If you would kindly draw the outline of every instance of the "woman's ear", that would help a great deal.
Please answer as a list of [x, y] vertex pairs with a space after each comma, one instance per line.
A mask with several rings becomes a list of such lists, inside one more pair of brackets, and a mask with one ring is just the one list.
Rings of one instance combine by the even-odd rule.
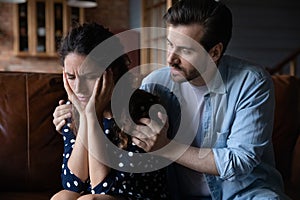
[[221, 57], [223, 49], [223, 44], [221, 43], [219, 43], [217, 44], [209, 50], [209, 54], [214, 62], [217, 62]]

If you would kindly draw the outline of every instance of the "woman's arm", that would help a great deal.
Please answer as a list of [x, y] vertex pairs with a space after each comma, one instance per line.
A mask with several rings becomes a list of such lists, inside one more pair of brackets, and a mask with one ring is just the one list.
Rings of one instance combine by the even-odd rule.
[[93, 188], [103, 181], [110, 171], [110, 168], [106, 166], [103, 162], [105, 158], [106, 149], [105, 148], [105, 143], [103, 139], [105, 136], [99, 123], [96, 114], [89, 114], [88, 116], [87, 114], [88, 128], [88, 144], [89, 150], [88, 148], [89, 154], [88, 153], [89, 168], [89, 172], [91, 184], [92, 188]]
[[[113, 84], [113, 75], [111, 71], [105, 71], [102, 79], [97, 79], [94, 89], [93, 93], [85, 109], [85, 113], [87, 121], [88, 139], [88, 152], [89, 172], [91, 184], [93, 188], [103, 181], [105, 177], [109, 174], [110, 168], [104, 164], [104, 160], [106, 155], [105, 140], [104, 138], [105, 136], [99, 122], [103, 123], [102, 122], [102, 119], [104, 111], [110, 103], [111, 97], [114, 85]], [[101, 113], [100, 119], [99, 121], [97, 115], [96, 110], [97, 108], [98, 113]]]
[[86, 134], [87, 134], [86, 129], [87, 131], [87, 122], [85, 114], [84, 116], [84, 111], [81, 106], [79, 101], [76, 96], [71, 89], [68, 83], [65, 72], [63, 72], [63, 74], [64, 86], [68, 95], [69, 100], [71, 101], [79, 113], [79, 125], [76, 140], [71, 154], [69, 159], [67, 163], [68, 167], [72, 173], [73, 173], [84, 182], [88, 179], [89, 176], [88, 171], [89, 167], [88, 166], [88, 158]]
[[73, 173], [84, 182], [88, 179], [89, 175], [88, 171], [89, 171], [88, 161], [87, 140], [87, 132], [86, 134], [87, 126], [87, 122], [85, 115], [80, 115], [78, 132], [77, 135], [72, 153], [70, 156], [68, 163], [67, 163], [69, 168], [72, 172]]

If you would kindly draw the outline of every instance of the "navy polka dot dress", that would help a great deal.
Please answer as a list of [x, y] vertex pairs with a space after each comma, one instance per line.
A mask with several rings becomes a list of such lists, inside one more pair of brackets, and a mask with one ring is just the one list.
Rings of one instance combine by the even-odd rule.
[[[134, 200], [136, 199], [151, 200], [168, 199], [167, 188], [166, 173], [166, 169], [162, 169], [151, 172], [143, 173], [131, 173], [119, 171], [112, 169], [109, 174], [105, 177], [103, 181], [93, 188], [91, 188], [89, 181], [83, 182], [76, 176], [71, 172], [67, 165], [68, 159], [69, 159], [73, 149], [76, 137], [70, 128], [66, 124], [62, 129], [64, 144], [64, 150], [62, 170], [61, 179], [62, 177], [62, 184], [64, 189], [79, 193], [106, 194], [125, 197], [123, 199]], [[112, 127], [114, 126], [114, 119], [104, 119], [103, 122], [105, 135], [115, 144], [118, 142], [115, 138]], [[126, 149], [128, 151], [128, 155], [133, 152], [141, 153], [145, 152], [143, 150], [129, 142]], [[123, 163], [121, 157], [119, 165]]]

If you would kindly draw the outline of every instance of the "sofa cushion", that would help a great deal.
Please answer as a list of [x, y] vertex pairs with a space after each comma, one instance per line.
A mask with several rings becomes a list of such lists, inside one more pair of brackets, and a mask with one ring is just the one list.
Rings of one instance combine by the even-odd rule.
[[290, 173], [291, 171], [292, 157], [296, 141], [299, 136], [299, 98], [300, 82], [298, 78], [292, 76], [286, 75], [272, 75], [275, 91], [275, 98], [276, 102], [275, 109], [274, 128], [273, 133], [273, 141], [276, 161], [276, 165], [278, 169], [281, 173], [285, 181], [289, 181], [291, 175]]
[[7, 72], [0, 72], [0, 86], [2, 90], [0, 94], [0, 173], [1, 180], [0, 185], [0, 192], [7, 191], [44, 191], [46, 190], [57, 191], [61, 188], [60, 179], [61, 164], [62, 162], [63, 142], [61, 136], [55, 131], [55, 127], [52, 123], [53, 118], [52, 114], [60, 99], [64, 99], [66, 96], [63, 87], [62, 78], [62, 74], [51, 74]]
[[292, 166], [291, 175], [291, 181], [293, 185], [295, 185], [300, 186], [300, 132], [299, 130], [299, 135], [294, 149], [293, 156]]

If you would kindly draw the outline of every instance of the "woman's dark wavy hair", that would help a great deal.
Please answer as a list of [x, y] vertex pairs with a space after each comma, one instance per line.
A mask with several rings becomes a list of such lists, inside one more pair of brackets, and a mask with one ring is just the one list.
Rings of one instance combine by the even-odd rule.
[[232, 34], [232, 14], [230, 10], [227, 6], [220, 2], [213, 0], [180, 0], [171, 7], [163, 17], [167, 23], [175, 26], [180, 25], [188, 25], [196, 23], [202, 25], [204, 29], [204, 35], [199, 43], [204, 47], [206, 51], [209, 51], [212, 47], [221, 42], [223, 45], [223, 53], [224, 53], [231, 38]]
[[[127, 54], [122, 53], [123, 51], [123, 47], [118, 38], [113, 36], [115, 35], [107, 29], [100, 25], [94, 22], [90, 23], [86, 23], [82, 24], [77, 23], [73, 24], [73, 26], [66, 36], [61, 40], [60, 48], [59, 48], [58, 52], [62, 66], [64, 66], [64, 61], [67, 55], [71, 53], [76, 53], [85, 56], [89, 55], [95, 47], [96, 47], [101, 43], [108, 39], [112, 39], [113, 43], [112, 47], [112, 51], [120, 51], [121, 56], [112, 62], [109, 66], [112, 70], [117, 72], [117, 74], [114, 73], [114, 81], [117, 82], [122, 75], [128, 71], [128, 66], [130, 62]], [[99, 55], [99, 57], [104, 57], [108, 55]]]

